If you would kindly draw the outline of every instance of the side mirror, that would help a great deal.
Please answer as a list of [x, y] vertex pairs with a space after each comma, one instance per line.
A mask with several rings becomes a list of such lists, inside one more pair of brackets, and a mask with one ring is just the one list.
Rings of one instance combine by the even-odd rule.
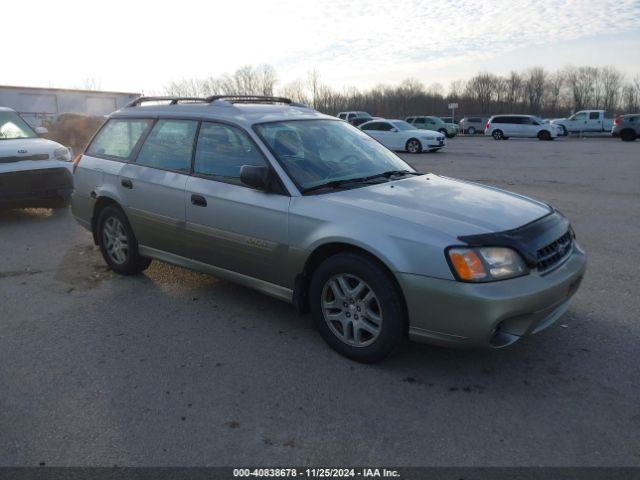
[[398, 132], [398, 129], [397, 128], [393, 128], [389, 131], [394, 132]]
[[48, 133], [48, 129], [46, 127], [38, 126], [40, 127], [36, 127], [35, 130], [36, 134], [41, 135], [47, 134]]
[[269, 168], [265, 166], [242, 165], [240, 171], [240, 181], [247, 186], [267, 192], [271, 190], [271, 176]]

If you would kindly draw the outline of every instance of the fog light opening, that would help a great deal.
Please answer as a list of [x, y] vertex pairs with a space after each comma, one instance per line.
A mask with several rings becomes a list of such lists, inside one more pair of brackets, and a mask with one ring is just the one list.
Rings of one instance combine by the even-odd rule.
[[502, 329], [503, 324], [500, 321], [494, 328], [491, 333], [489, 343], [492, 348], [503, 348], [513, 344], [518, 341], [521, 337], [517, 335], [507, 332]]

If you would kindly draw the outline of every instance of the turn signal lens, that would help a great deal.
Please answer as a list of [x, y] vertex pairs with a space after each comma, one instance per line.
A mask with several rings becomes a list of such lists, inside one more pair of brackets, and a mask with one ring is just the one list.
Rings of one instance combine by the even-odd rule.
[[449, 257], [451, 266], [457, 278], [462, 281], [475, 282], [483, 282], [499, 280], [516, 277], [527, 274], [529, 271], [522, 258], [516, 251], [510, 248], [502, 247], [478, 247], [476, 248], [452, 248], [447, 251]]
[[487, 276], [483, 263], [475, 251], [468, 249], [453, 249], [449, 251], [449, 255], [452, 264], [459, 278], [466, 281], [477, 281], [483, 279]]

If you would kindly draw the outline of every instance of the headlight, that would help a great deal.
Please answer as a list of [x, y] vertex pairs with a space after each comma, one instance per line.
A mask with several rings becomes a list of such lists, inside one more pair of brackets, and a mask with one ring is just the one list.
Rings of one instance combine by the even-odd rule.
[[65, 147], [59, 147], [54, 150], [53, 156], [55, 160], [64, 161], [71, 161], [71, 155], [69, 149]]
[[468, 282], [486, 282], [511, 278], [527, 274], [529, 270], [518, 253], [510, 248], [498, 247], [463, 248], [455, 247], [447, 250], [447, 254], [451, 268], [457, 279]]

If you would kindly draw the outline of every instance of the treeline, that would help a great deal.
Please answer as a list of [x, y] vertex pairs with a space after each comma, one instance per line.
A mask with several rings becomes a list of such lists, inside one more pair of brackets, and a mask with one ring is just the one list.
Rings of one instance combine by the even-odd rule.
[[317, 70], [310, 71], [307, 78], [281, 85], [273, 66], [261, 65], [256, 67], [246, 66], [231, 74], [200, 79], [184, 79], [172, 82], [165, 87], [165, 95], [204, 96], [219, 94], [236, 94], [281, 95], [311, 106], [318, 110], [333, 115], [344, 110], [363, 110], [383, 117], [402, 117], [414, 114], [449, 115], [448, 104], [454, 102], [460, 104], [455, 117], [467, 115], [488, 115], [502, 113], [526, 113], [549, 117], [562, 116], [581, 109], [606, 109], [610, 114], [640, 112], [640, 75], [628, 80], [616, 67], [568, 66], [560, 70], [550, 71], [537, 67], [503, 76], [487, 72], [481, 72], [466, 80], [455, 80], [446, 90], [439, 84], [426, 84], [416, 78], [409, 78], [397, 85], [381, 85], [368, 89], [349, 87], [339, 90], [324, 84]]

